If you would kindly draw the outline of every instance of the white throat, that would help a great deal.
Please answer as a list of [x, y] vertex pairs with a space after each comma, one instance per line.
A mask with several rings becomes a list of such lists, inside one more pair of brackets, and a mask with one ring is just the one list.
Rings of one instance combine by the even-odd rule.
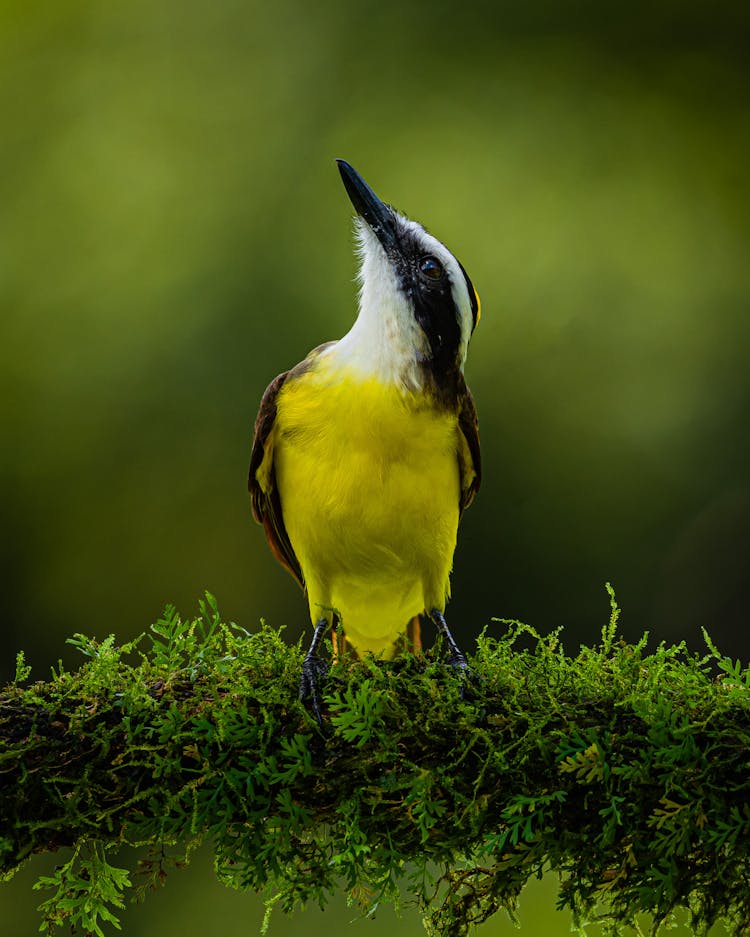
[[415, 318], [409, 301], [400, 288], [396, 275], [380, 243], [367, 225], [360, 222], [357, 226], [357, 245], [361, 263], [358, 278], [360, 284], [358, 317], [349, 332], [325, 353], [365, 378], [376, 378], [383, 382], [399, 385], [408, 390], [420, 390], [424, 384], [419, 362], [430, 352], [427, 339]]

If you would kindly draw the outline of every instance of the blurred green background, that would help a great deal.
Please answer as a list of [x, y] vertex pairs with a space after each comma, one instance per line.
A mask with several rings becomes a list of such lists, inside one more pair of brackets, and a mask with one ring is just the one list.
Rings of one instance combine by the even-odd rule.
[[[217, 594], [224, 614], [250, 628], [263, 616], [295, 639], [306, 626], [303, 597], [272, 558], [250, 515], [245, 485], [252, 421], [265, 384], [320, 342], [343, 335], [355, 315], [350, 207], [332, 159], [348, 158], [383, 197], [424, 223], [459, 255], [483, 298], [483, 315], [466, 368], [480, 413], [486, 479], [460, 533], [449, 619], [466, 646], [492, 616], [521, 618], [544, 630], [564, 623], [568, 647], [595, 640], [609, 610], [603, 582], [615, 584], [626, 633], [700, 646], [700, 624], [731, 654], [748, 655], [744, 596], [749, 566], [750, 102], [748, 4], [543, 2], [360, 2], [133, 0], [128, 3], [5, 1], [0, 4], [0, 361], [3, 679], [21, 646], [40, 678], [58, 657], [75, 664], [63, 641], [74, 630], [126, 639], [144, 629], [169, 600], [189, 614], [205, 587]], [[254, 934], [261, 915], [257, 900], [215, 886], [206, 856], [124, 920], [126, 935]], [[37, 927], [30, 884], [41, 861], [0, 892], [3, 933], [33, 934]], [[569, 918], [554, 912], [554, 882], [544, 881], [522, 903], [523, 933], [567, 933]], [[346, 932], [351, 913], [337, 909], [276, 922], [272, 934]], [[418, 919], [383, 916], [350, 933], [419, 933]], [[484, 927], [487, 935], [511, 932], [500, 919]]]

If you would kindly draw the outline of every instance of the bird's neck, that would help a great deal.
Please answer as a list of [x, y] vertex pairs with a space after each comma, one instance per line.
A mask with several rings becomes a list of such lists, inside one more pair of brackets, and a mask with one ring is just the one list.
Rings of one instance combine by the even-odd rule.
[[427, 357], [416, 357], [413, 345], [393, 341], [386, 319], [378, 326], [360, 317], [346, 335], [325, 350], [321, 363], [323, 371], [330, 377], [337, 372], [357, 381], [379, 384], [385, 388], [391, 388], [408, 397], [421, 399], [440, 409], [455, 410], [458, 405], [459, 390], [463, 382], [460, 367], [436, 374]]
[[385, 302], [380, 304], [377, 309], [367, 302], [367, 296], [363, 295], [358, 317], [349, 332], [333, 346], [330, 353], [340, 367], [344, 367], [369, 379], [375, 378], [384, 384], [399, 386], [408, 391], [421, 392], [425, 385], [425, 375], [422, 363], [430, 350], [421, 329], [415, 321], [409, 321], [395, 304]]

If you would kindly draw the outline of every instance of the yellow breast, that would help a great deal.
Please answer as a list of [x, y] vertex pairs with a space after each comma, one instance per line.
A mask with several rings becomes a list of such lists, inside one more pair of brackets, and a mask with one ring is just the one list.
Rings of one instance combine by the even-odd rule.
[[431, 399], [349, 373], [330, 374], [322, 366], [288, 382], [278, 395], [273, 461], [286, 529], [304, 574], [313, 621], [333, 609], [339, 612], [346, 635], [359, 652], [368, 650], [388, 652], [413, 615], [445, 605], [458, 524], [460, 491], [457, 416], [438, 407]]

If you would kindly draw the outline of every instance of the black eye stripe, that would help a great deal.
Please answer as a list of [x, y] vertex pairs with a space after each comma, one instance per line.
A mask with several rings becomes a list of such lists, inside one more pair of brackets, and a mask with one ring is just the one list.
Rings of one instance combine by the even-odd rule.
[[[441, 260], [429, 251], [429, 246], [417, 234], [407, 229], [401, 233], [397, 249], [390, 255], [401, 282], [401, 288], [413, 304], [414, 314], [429, 344], [429, 350], [421, 365], [430, 373], [441, 387], [462, 366], [459, 360], [462, 338], [461, 313], [453, 294], [461, 281], [452, 265], [447, 269]], [[479, 310], [476, 293], [466, 272], [458, 259], [454, 257], [466, 284], [472, 316], [472, 332], [478, 320]], [[439, 270], [440, 276], [429, 275]], [[426, 262], [430, 273], [423, 268]]]
[[446, 373], [454, 366], [461, 339], [460, 326], [454, 301], [450, 290], [432, 290], [425, 288], [416, 290], [413, 300], [415, 317], [425, 334], [430, 346], [430, 366], [437, 374]]

